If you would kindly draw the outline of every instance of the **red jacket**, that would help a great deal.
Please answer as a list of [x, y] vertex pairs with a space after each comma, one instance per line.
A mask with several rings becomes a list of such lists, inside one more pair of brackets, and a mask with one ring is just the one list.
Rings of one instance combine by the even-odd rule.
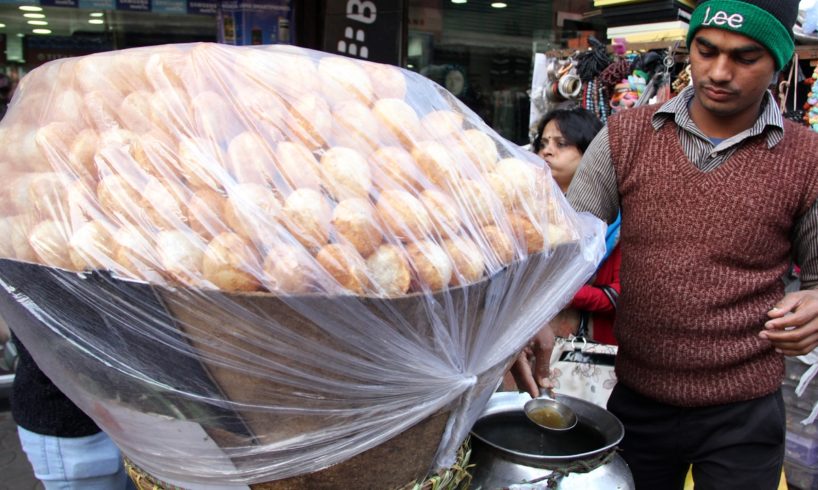
[[621, 256], [620, 245], [617, 244], [607, 260], [600, 265], [592, 284], [583, 286], [576, 294], [569, 307], [590, 312], [593, 320], [592, 338], [597, 342], [616, 345], [616, 341], [613, 334], [613, 325], [616, 311], [616, 307], [611, 302], [608, 296], [599, 286], [608, 286], [615, 290], [618, 295], [621, 291], [619, 274], [620, 270]]

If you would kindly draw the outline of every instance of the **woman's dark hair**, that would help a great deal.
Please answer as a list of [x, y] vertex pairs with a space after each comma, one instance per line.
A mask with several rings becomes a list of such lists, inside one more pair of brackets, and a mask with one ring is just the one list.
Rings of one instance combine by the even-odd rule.
[[566, 142], [577, 147], [581, 153], [584, 153], [595, 136], [603, 126], [601, 122], [594, 113], [583, 108], [579, 107], [567, 109], [557, 109], [546, 114], [540, 121], [537, 126], [536, 136], [532, 144], [532, 149], [534, 153], [539, 153], [542, 148], [541, 138], [545, 127], [551, 120], [555, 121]]

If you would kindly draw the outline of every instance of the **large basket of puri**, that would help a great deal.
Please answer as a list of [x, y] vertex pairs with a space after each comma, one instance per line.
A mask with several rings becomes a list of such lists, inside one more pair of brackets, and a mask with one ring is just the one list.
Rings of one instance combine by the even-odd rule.
[[571, 211], [538, 158], [504, 140], [442, 88], [421, 76], [398, 68], [288, 47], [233, 47], [206, 43], [134, 49], [52, 61], [23, 78], [0, 128], [1, 205], [0, 282], [39, 321], [13, 327], [48, 376], [104, 429], [137, 467], [161, 481], [184, 488], [397, 488], [453, 463], [457, 449], [516, 353], [591, 274], [602, 250], [602, 223]]

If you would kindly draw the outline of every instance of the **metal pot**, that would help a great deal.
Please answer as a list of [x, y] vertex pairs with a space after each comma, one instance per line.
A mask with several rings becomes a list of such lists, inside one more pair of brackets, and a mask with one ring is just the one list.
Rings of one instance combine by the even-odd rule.
[[631, 473], [625, 462], [616, 452], [616, 447], [624, 435], [624, 427], [612, 413], [592, 403], [573, 397], [558, 394], [556, 399], [576, 412], [579, 422], [574, 429], [561, 433], [543, 431], [526, 418], [522, 405], [531, 398], [526, 393], [497, 392], [493, 396], [471, 431], [473, 472], [472, 488], [484, 490], [507, 489], [517, 490], [572, 489], [613, 489], [630, 490], [635, 488]]

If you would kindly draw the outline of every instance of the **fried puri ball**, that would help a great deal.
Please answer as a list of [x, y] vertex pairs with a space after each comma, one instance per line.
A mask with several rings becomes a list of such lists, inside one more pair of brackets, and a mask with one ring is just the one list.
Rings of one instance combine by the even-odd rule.
[[199, 135], [221, 143], [227, 143], [245, 130], [244, 125], [235, 110], [224, 96], [212, 91], [204, 91], [192, 98], [189, 105], [192, 109], [197, 131]]
[[489, 172], [484, 176], [492, 191], [500, 201], [505, 209], [509, 211], [515, 208], [518, 202], [518, 198], [517, 193], [512, 184], [505, 176], [497, 172]]
[[325, 145], [332, 129], [332, 116], [329, 104], [319, 95], [312, 93], [307, 93], [300, 96], [292, 102], [289, 108], [289, 113], [291, 117], [286, 120], [288, 132], [285, 137], [292, 141], [299, 141], [311, 149], [319, 148]]
[[368, 159], [372, 173], [373, 185], [379, 189], [386, 189], [395, 188], [409, 191], [422, 189], [421, 181], [422, 177], [417, 164], [411, 154], [400, 146], [383, 146], [373, 152]]
[[149, 131], [154, 128], [154, 123], [152, 117], [151, 92], [144, 90], [138, 90], [129, 94], [123, 99], [118, 112], [118, 116], [124, 127], [139, 133], [144, 133]]
[[70, 88], [61, 88], [60, 92], [55, 95], [53, 105], [49, 105], [48, 114], [49, 118], [55, 121], [74, 123], [80, 120], [84, 117], [84, 108], [82, 95], [77, 91]]
[[[319, 191], [321, 181], [318, 161], [311, 151], [301, 143], [289, 141], [284, 141], [277, 144], [275, 151], [275, 158], [278, 172], [284, 182], [276, 185], [283, 194], [289, 194], [292, 190], [300, 188], [310, 188]], [[285, 185], [287, 189], [282, 189]]]
[[373, 289], [379, 296], [394, 297], [406, 294], [411, 286], [411, 271], [404, 253], [399, 247], [389, 244], [383, 244], [368, 257], [366, 262]]
[[477, 129], [469, 129], [455, 135], [456, 139], [460, 143], [462, 152], [469, 157], [476, 166], [484, 171], [492, 171], [495, 167], [499, 157], [497, 146], [494, 140], [487, 134]]
[[487, 243], [490, 249], [486, 254], [495, 264], [502, 265], [509, 264], [513, 260], [515, 251], [512, 238], [504, 231], [499, 227], [495, 225], [487, 225], [482, 227], [481, 232]]
[[228, 167], [236, 181], [240, 183], [252, 183], [259, 184], [272, 183], [275, 166], [274, 161], [273, 150], [261, 136], [253, 131], [245, 131], [234, 137], [229, 144], [227, 154]]
[[136, 207], [141, 201], [141, 190], [134, 187], [131, 181], [119, 175], [108, 175], [101, 180], [97, 186], [97, 200], [102, 210], [115, 219], [121, 216], [133, 216], [136, 212]]
[[427, 189], [420, 193], [420, 200], [428, 212], [434, 225], [439, 233], [444, 236], [457, 234], [461, 228], [462, 222], [459, 213], [459, 209], [455, 201], [447, 195], [439, 191], [432, 189]]
[[430, 240], [421, 240], [408, 244], [406, 251], [414, 273], [418, 291], [435, 291], [443, 289], [449, 285], [452, 275], [452, 262], [444, 249], [436, 243]]
[[366, 66], [372, 84], [375, 97], [379, 99], [390, 98], [402, 99], [406, 96], [407, 90], [407, 84], [405, 76], [399, 68], [391, 65], [383, 64], [369, 63]]
[[204, 252], [202, 264], [203, 278], [211, 283], [221, 290], [230, 292], [241, 291], [256, 291], [262, 286], [255, 275], [260, 269], [254, 249], [247, 240], [235, 233], [226, 232], [218, 235], [211, 240]]
[[498, 161], [494, 171], [508, 181], [514, 190], [514, 205], [517, 207], [525, 206], [532, 207], [536, 196], [535, 192], [538, 178], [535, 166], [522, 160], [515, 158], [506, 158]]
[[65, 122], [51, 122], [35, 130], [35, 143], [39, 148], [41, 153], [48, 161], [50, 167], [59, 170], [62, 163], [69, 152], [70, 147], [76, 137], [77, 132], [73, 124]]
[[331, 138], [333, 145], [352, 148], [368, 156], [378, 145], [378, 123], [368, 106], [356, 100], [348, 100], [335, 105], [332, 110], [333, 120]]
[[419, 117], [414, 108], [402, 99], [392, 98], [385, 98], [375, 102], [372, 112], [379, 124], [379, 139], [382, 144], [390, 145], [398, 143], [407, 148], [412, 148], [420, 139], [422, 131]]
[[463, 119], [463, 115], [449, 110], [436, 110], [428, 113], [421, 118], [421, 124], [422, 128], [425, 132], [426, 137], [437, 140], [443, 139], [449, 137], [462, 131]]
[[320, 166], [324, 186], [332, 197], [337, 201], [353, 197], [367, 198], [371, 188], [371, 172], [365, 158], [358, 152], [352, 149], [343, 147], [333, 147], [324, 153], [320, 161]]
[[177, 156], [179, 172], [187, 181], [191, 187], [198, 188], [207, 187], [214, 190], [219, 190], [222, 186], [219, 176], [220, 170], [224, 168], [225, 156], [219, 145], [208, 138], [183, 136], [179, 140], [177, 150]]
[[25, 173], [7, 177], [8, 179], [8, 185], [5, 190], [8, 194], [8, 198], [11, 208], [18, 214], [34, 212], [34, 204], [31, 199], [31, 194], [29, 191], [35, 179], [41, 173], [37, 172]]
[[370, 78], [365, 69], [357, 62], [345, 57], [330, 55], [322, 57], [318, 63], [318, 73], [321, 84], [322, 93], [333, 106], [345, 101], [353, 100], [370, 105], [374, 96], [374, 92]]
[[528, 254], [533, 254], [542, 251], [545, 246], [545, 239], [539, 225], [533, 222], [526, 216], [516, 213], [508, 213], [508, 222], [519, 243], [524, 246]]
[[266, 256], [263, 265], [265, 284], [272, 292], [287, 294], [303, 294], [311, 291], [316, 280], [315, 261], [302, 247], [288, 244], [279, 244], [271, 247]]
[[66, 181], [64, 175], [56, 172], [44, 172], [35, 174], [33, 178], [28, 183], [28, 201], [33, 205], [34, 209], [40, 216], [58, 218], [67, 214], [68, 206], [67, 184], [71, 183]]
[[479, 281], [483, 276], [485, 269], [485, 262], [483, 254], [479, 246], [472, 240], [468, 238], [457, 236], [444, 240], [443, 247], [446, 251], [451, 259], [454, 269], [450, 283], [450, 286], [470, 284]]
[[14, 251], [14, 258], [20, 261], [27, 262], [37, 262], [37, 256], [30, 242], [30, 237], [31, 231], [38, 222], [35, 214], [30, 212], [16, 215], [9, 218], [10, 222], [8, 228], [11, 228], [11, 246]]
[[143, 280], [156, 284], [164, 284], [164, 280], [158, 270], [160, 263], [157, 253], [156, 246], [145, 231], [132, 224], [126, 224], [114, 232], [113, 237], [115, 246], [113, 259], [119, 267], [118, 272], [125, 277]]
[[69, 254], [69, 240], [70, 232], [65, 224], [59, 221], [49, 219], [39, 222], [31, 231], [29, 237], [30, 244], [37, 257], [41, 263], [48, 266], [71, 270], [75, 269]]
[[159, 178], [174, 174], [178, 167], [177, 156], [175, 152], [175, 141], [171, 141], [160, 131], [154, 130], [137, 136], [131, 145], [130, 151], [131, 155], [143, 171], [152, 176]]
[[99, 144], [99, 134], [93, 129], [88, 128], [79, 132], [76, 136], [70, 147], [68, 157], [68, 163], [76, 177], [95, 181], [98, 177], [97, 165], [94, 161], [94, 157]]
[[281, 204], [274, 192], [268, 186], [252, 183], [246, 183], [232, 186], [224, 207], [224, 219], [226, 224], [235, 232], [244, 238], [255, 243], [265, 243], [270, 241], [275, 234], [275, 226], [279, 222], [282, 208]]
[[546, 227], [547, 242], [550, 247], [553, 248], [566, 243], [576, 240], [567, 224], [559, 224], [551, 223]]
[[305, 247], [311, 250], [317, 250], [324, 246], [329, 240], [330, 229], [331, 209], [324, 196], [319, 192], [312, 189], [297, 189], [286, 198], [283, 209], [284, 224], [293, 236]]
[[488, 183], [484, 181], [475, 179], [463, 179], [460, 183], [459, 187], [455, 189], [460, 201], [465, 208], [465, 212], [471, 221], [482, 225], [496, 222], [501, 216], [503, 211], [497, 198]]
[[339, 239], [343, 242], [351, 245], [364, 257], [369, 256], [382, 242], [383, 236], [375, 217], [375, 210], [368, 200], [360, 198], [350, 198], [339, 202], [333, 210], [331, 222]]
[[385, 190], [379, 195], [376, 207], [377, 216], [385, 231], [389, 236], [393, 236], [402, 241], [407, 242], [425, 239], [432, 230], [432, 219], [429, 213], [420, 200], [405, 190]]
[[186, 192], [181, 186], [168, 180], [162, 180], [155, 178], [150, 178], [142, 191], [142, 198], [139, 206], [145, 210], [146, 217], [156, 228], [165, 229], [178, 229], [185, 226], [187, 212], [185, 208]]
[[[2, 216], [0, 219], [0, 236], [6, 236], [7, 240], [0, 240], [0, 258], [14, 259], [17, 256], [14, 250], [13, 235], [13, 216]], [[30, 243], [28, 247], [31, 247]]]
[[205, 240], [209, 240], [220, 233], [228, 231], [228, 225], [226, 224], [225, 211], [227, 200], [224, 195], [210, 188], [202, 188], [197, 190], [193, 193], [187, 206], [187, 222], [192, 231]]
[[416, 161], [423, 175], [430, 181], [442, 189], [446, 189], [450, 186], [456, 186], [459, 180], [459, 167], [453, 155], [442, 143], [435, 141], [428, 140], [420, 142], [413, 148], [412, 155]]
[[318, 263], [339, 285], [355, 295], [362, 295], [368, 287], [367, 266], [364, 260], [352, 246], [343, 244], [329, 244], [321, 248], [316, 257]]
[[100, 221], [94, 220], [81, 225], [71, 236], [69, 244], [69, 253], [71, 262], [76, 270], [97, 269], [107, 268], [112, 261], [114, 249], [113, 238], [106, 225]]
[[179, 230], [160, 231], [156, 237], [157, 250], [162, 269], [169, 277], [183, 284], [196, 287], [202, 286], [202, 263], [205, 244], [196, 235]]

